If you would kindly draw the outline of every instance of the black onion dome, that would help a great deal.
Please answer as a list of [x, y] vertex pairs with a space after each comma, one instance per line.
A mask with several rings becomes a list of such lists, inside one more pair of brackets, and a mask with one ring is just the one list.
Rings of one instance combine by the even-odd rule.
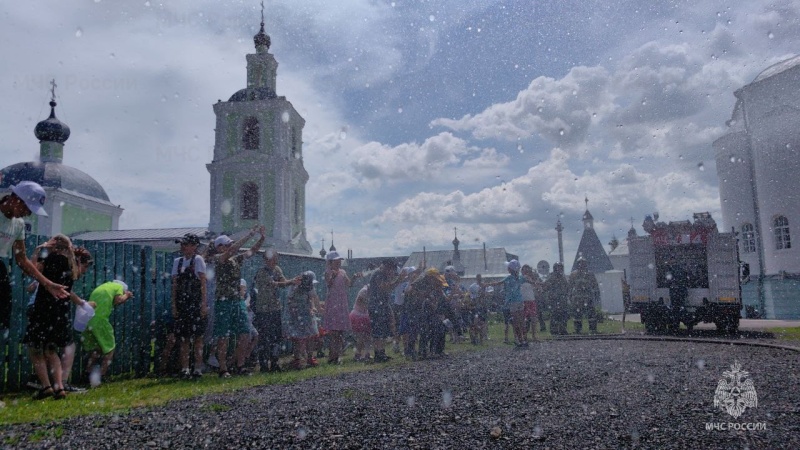
[[50, 102], [51, 110], [50, 116], [37, 124], [34, 130], [35, 136], [41, 141], [46, 141], [62, 143], [62, 144], [70, 137], [70, 129], [67, 125], [56, 118], [54, 109], [56, 105], [56, 102], [52, 101]]
[[260, 87], [256, 88], [248, 88], [242, 89], [233, 94], [228, 101], [231, 102], [240, 102], [273, 99], [277, 97], [276, 93], [272, 89], [265, 87]]
[[254, 41], [256, 48], [261, 46], [265, 46], [268, 50], [271, 44], [271, 40], [269, 36], [265, 33], [264, 24], [265, 23], [261, 22], [261, 27], [258, 33], [254, 37]]
[[109, 197], [101, 185], [89, 175], [75, 168], [54, 162], [24, 162], [12, 165], [0, 170], [0, 189], [8, 189], [22, 181], [33, 181], [45, 188], [62, 189], [82, 196], [109, 202]]

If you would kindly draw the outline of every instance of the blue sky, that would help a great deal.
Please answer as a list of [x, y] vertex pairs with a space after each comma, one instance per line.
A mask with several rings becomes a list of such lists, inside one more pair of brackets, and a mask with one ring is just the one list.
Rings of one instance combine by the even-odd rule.
[[[721, 216], [712, 142], [724, 132], [735, 101], [734, 92], [772, 64], [795, 55], [800, 34], [800, 4], [786, 0], [772, 2], [676, 1], [644, 5], [637, 1], [314, 1], [266, 1], [266, 28], [278, 63], [278, 94], [286, 96], [306, 120], [303, 159], [312, 179], [308, 184], [307, 235], [316, 251], [334, 230], [337, 247], [353, 249], [355, 256], [406, 254], [416, 250], [449, 248], [455, 226], [465, 247], [505, 247], [526, 262], [556, 259], [554, 223], [560, 213], [565, 227], [565, 257], [571, 261], [579, 241], [586, 194], [601, 241], [624, 237], [633, 216], [638, 227], [644, 215], [656, 210], [667, 220], [685, 220], [698, 210]], [[65, 162], [94, 176], [125, 210], [120, 223], [124, 229], [208, 225], [208, 173], [204, 167], [212, 157], [214, 118], [211, 106], [245, 86], [245, 54], [251, 53], [260, 15], [257, 1], [85, 1], [75, 2], [21, 2], [6, 6], [0, 16], [0, 39], [4, 70], [0, 71], [0, 96], [6, 101], [0, 119], [4, 139], [0, 166], [35, 158], [39, 151], [32, 127], [48, 115], [49, 79], [58, 79], [58, 117], [73, 128], [65, 149]]]

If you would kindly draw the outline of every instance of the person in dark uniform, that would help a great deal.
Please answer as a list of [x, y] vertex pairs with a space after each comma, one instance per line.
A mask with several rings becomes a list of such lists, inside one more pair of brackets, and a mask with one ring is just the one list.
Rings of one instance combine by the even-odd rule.
[[581, 257], [576, 264], [576, 271], [570, 275], [570, 294], [569, 299], [571, 308], [573, 313], [575, 333], [579, 335], [582, 331], [583, 319], [584, 317], [588, 319], [590, 333], [596, 333], [598, 319], [596, 309], [600, 304], [600, 295], [599, 286], [595, 277], [588, 269], [588, 261]]
[[554, 263], [552, 273], [545, 282], [544, 289], [547, 305], [551, 312], [551, 319], [550, 324], [552, 335], [563, 335], [567, 334], [567, 322], [569, 318], [569, 307], [568, 303], [569, 297], [569, 283], [564, 275], [563, 263]]

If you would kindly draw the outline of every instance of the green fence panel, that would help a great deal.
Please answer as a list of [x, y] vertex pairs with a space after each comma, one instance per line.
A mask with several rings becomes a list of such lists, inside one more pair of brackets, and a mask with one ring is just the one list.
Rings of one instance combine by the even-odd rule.
[[140, 320], [138, 323], [139, 347], [138, 353], [139, 357], [137, 361], [135, 370], [137, 377], [144, 377], [149, 372], [152, 361], [151, 349], [153, 341], [152, 330], [153, 313], [152, 302], [147, 300], [152, 299], [153, 292], [152, 275], [155, 272], [155, 262], [153, 248], [146, 246], [141, 248], [140, 253], [140, 264], [138, 274], [138, 282], [140, 297], [143, 301], [140, 304]]

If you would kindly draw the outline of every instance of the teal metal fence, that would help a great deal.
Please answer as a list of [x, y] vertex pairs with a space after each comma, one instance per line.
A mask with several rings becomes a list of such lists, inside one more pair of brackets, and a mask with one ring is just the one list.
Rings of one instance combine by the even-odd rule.
[[[164, 294], [154, 287], [154, 277], [164, 272], [163, 257], [160, 265], [151, 248], [132, 244], [75, 241], [74, 245], [87, 247], [94, 259], [94, 264], [85, 275], [75, 282], [73, 290], [79, 297], [87, 299], [95, 287], [107, 281], [123, 279], [135, 294], [133, 298], [115, 309], [110, 319], [115, 331], [117, 346], [110, 371], [110, 375], [129, 374], [143, 377], [149, 370], [152, 362], [151, 349], [153, 313], [152, 302]], [[12, 259], [9, 263], [13, 300], [11, 326], [3, 336], [0, 345], [0, 392], [18, 391], [31, 376], [32, 369], [27, 350], [21, 342], [27, 326], [26, 310], [29, 296], [25, 289], [30, 281]], [[85, 370], [85, 360], [81, 346], [80, 336], [76, 333], [77, 355], [73, 369], [73, 377], [80, 377]], [[49, 239], [44, 236], [27, 236], [26, 248], [31, 249]]]
[[[170, 309], [171, 296], [171, 268], [175, 254], [154, 251], [152, 247], [133, 244], [75, 240], [73, 245], [86, 247], [94, 258], [94, 264], [85, 275], [75, 282], [72, 290], [80, 297], [87, 300], [94, 288], [105, 282], [120, 279], [125, 281], [134, 293], [134, 298], [114, 309], [110, 319], [114, 329], [117, 347], [108, 375], [117, 376], [144, 377], [157, 366], [166, 340], [166, 323]], [[13, 297], [11, 327], [0, 336], [0, 392], [20, 391], [31, 377], [32, 369], [27, 350], [22, 342], [27, 325], [26, 311], [29, 295], [24, 289], [31, 281], [12, 260], [9, 265]], [[307, 270], [313, 270], [321, 282], [325, 262], [318, 258], [299, 255], [280, 255], [280, 264], [287, 278], [295, 276]], [[86, 357], [81, 347], [80, 336], [76, 333], [77, 352], [73, 369], [73, 381], [80, 380], [85, 381]], [[256, 272], [263, 264], [263, 259], [259, 254], [247, 259], [242, 268], [242, 275], [250, 286]], [[26, 247], [29, 251], [47, 240], [47, 236], [27, 236]], [[318, 283], [318, 293], [323, 300], [326, 294], [324, 283]], [[351, 305], [357, 289], [351, 290]]]

